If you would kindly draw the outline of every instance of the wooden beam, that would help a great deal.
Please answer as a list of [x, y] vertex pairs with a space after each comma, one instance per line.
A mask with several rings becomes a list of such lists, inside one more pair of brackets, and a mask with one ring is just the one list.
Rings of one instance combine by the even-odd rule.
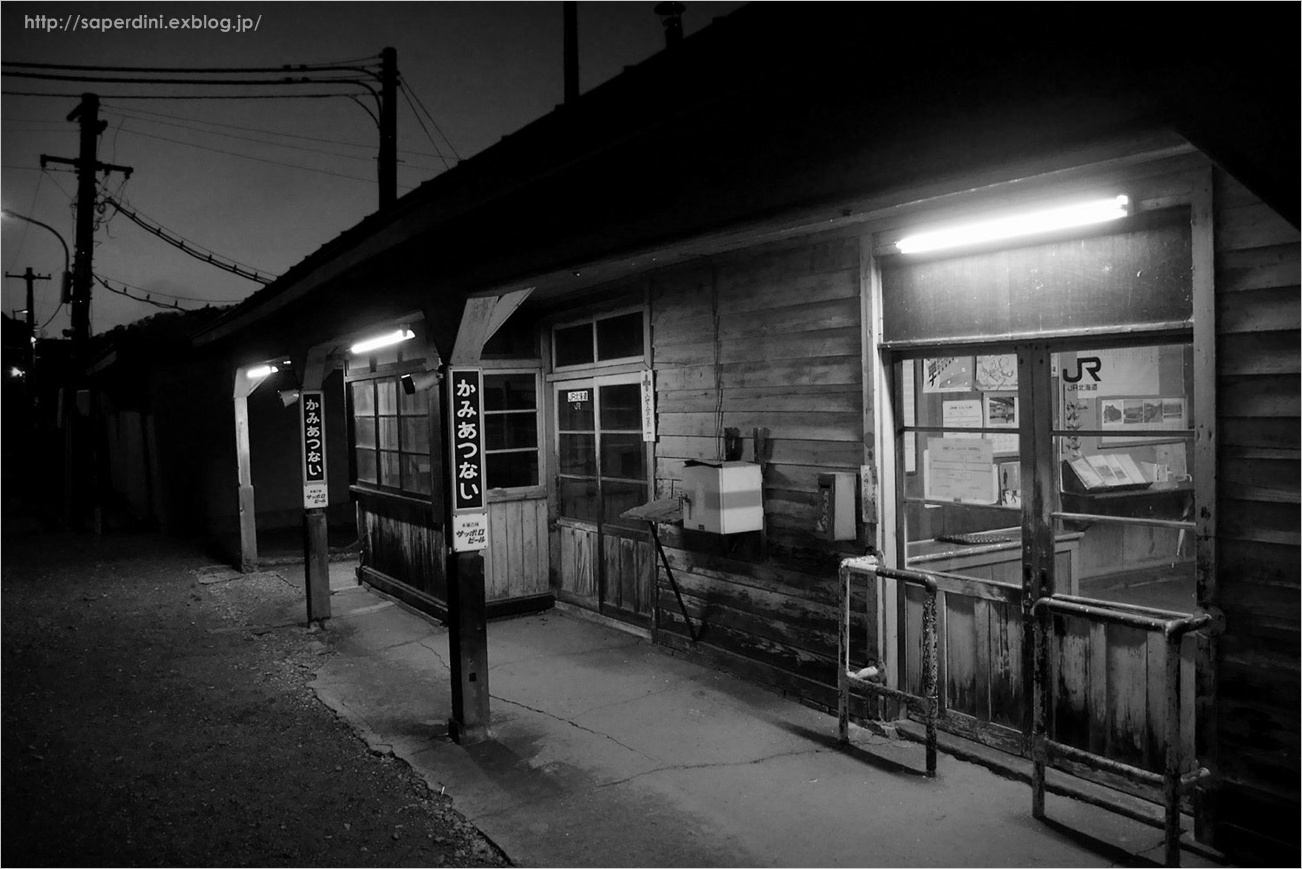
[[497, 295], [471, 297], [466, 300], [455, 343], [450, 359], [450, 364], [461, 366], [478, 365], [484, 344], [488, 341], [532, 292], [532, 287]]
[[251, 460], [249, 434], [248, 397], [257, 384], [250, 381], [245, 368], [240, 368], [235, 371], [233, 393], [237, 466], [237, 503], [240, 545], [240, 569], [245, 572], [256, 571], [258, 559], [256, 533], [256, 516], [253, 487], [251, 477]]

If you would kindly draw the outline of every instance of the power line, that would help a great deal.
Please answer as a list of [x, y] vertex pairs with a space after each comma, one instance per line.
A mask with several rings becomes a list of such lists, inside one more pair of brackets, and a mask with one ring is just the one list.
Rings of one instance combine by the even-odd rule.
[[[274, 136], [373, 150], [375, 146], [373, 142], [367, 143], [346, 141], [246, 126], [174, 115], [135, 108], [116, 107], [102, 104], [103, 108], [110, 109], [115, 113], [139, 120], [148, 120], [148, 118], [164, 118], [175, 121], [187, 121], [192, 123], [238, 130], [245, 132], [261, 133]], [[441, 157], [441, 154], [407, 149], [399, 149], [399, 153], [430, 157]], [[139, 115], [149, 116], [139, 119]], [[205, 132], [199, 128], [191, 128]]]
[[456, 160], [459, 162], [463, 160], [440, 126], [415, 92], [408, 86], [405, 81], [400, 81], [399, 85], [420, 107], [448, 146]]
[[[177, 294], [154, 290], [148, 290], [117, 279], [112, 279], [124, 288], [137, 291], [152, 296], [159, 296], [175, 300], [197, 302], [212, 304], [234, 304], [232, 300], [195, 297], [189, 297]], [[95, 276], [100, 280], [107, 280], [99, 275]]]
[[[195, 148], [258, 162], [352, 180], [371, 183], [373, 179], [308, 166], [249, 155], [162, 136], [131, 130], [125, 130], [130, 134]], [[409, 185], [400, 185], [410, 189], [414, 189]]]
[[197, 74], [231, 73], [242, 74], [288, 72], [306, 72], [348, 70], [371, 73], [375, 71], [364, 67], [356, 67], [349, 65], [372, 59], [378, 59], [378, 55], [371, 58], [365, 58], [358, 61], [345, 61], [323, 64], [289, 64], [267, 67], [142, 67], [108, 66], [6, 61], [1, 66], [29, 69], [68, 70], [131, 73], [174, 73]]
[[111, 197], [104, 197], [104, 201], [145, 230], [176, 247], [192, 257], [221, 269], [262, 284], [268, 284], [276, 278], [265, 276], [255, 269], [211, 252], [158, 224], [151, 222], [117, 200]]
[[451, 168], [446, 158], [438, 149], [438, 145], [429, 131], [412, 101], [407, 89], [401, 88], [403, 94], [412, 110], [414, 117], [429, 141], [434, 147], [439, 158], [444, 164], [445, 168]]
[[[199, 100], [252, 99], [318, 99], [339, 97], [352, 98], [357, 97], [355, 92], [338, 92], [336, 93], [295, 93], [273, 94], [199, 94], [187, 95], [175, 94], [169, 95], [147, 94], [122, 94], [102, 95], [109, 99], [122, 100]], [[83, 95], [78, 92], [29, 92], [0, 90], [0, 95], [6, 96], [79, 99]]]
[[141, 78], [106, 76], [88, 76], [4, 71], [2, 75], [18, 78], [38, 80], [80, 82], [100, 84], [123, 84], [207, 86], [278, 86], [301, 85], [344, 84], [356, 85], [369, 89], [367, 82], [356, 78], [333, 77], [320, 79], [287, 77], [278, 79], [195, 79], [173, 78]]
[[131, 288], [147, 294], [143, 298], [132, 295], [124, 284], [122, 289], [113, 287], [106, 279], [95, 273], [94, 278], [99, 284], [112, 293], [140, 302], [152, 305], [167, 310], [188, 310], [181, 308], [179, 301], [174, 300], [170, 305], [150, 298], [154, 294], [138, 288]]
[[[237, 134], [210, 130], [205, 130], [187, 125], [143, 118], [136, 118], [129, 115], [120, 115], [121, 118], [140, 122], [149, 123], [188, 130], [210, 136], [215, 135], [275, 147], [285, 148], [362, 162], [375, 163], [375, 157], [366, 157], [300, 145], [276, 142]], [[121, 126], [121, 130], [129, 134], [144, 136], [152, 135]], [[432, 169], [433, 167], [405, 164], [415, 169]], [[429, 156], [442, 156], [437, 154]]]

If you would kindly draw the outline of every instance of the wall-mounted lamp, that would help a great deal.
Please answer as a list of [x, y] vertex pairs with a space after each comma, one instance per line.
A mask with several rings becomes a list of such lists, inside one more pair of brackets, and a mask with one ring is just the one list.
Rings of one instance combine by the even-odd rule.
[[1105, 222], [1126, 217], [1130, 212], [1129, 198], [1123, 194], [1114, 197], [1083, 202], [1072, 205], [1004, 217], [910, 235], [896, 242], [897, 250], [906, 254], [929, 252], [956, 247], [979, 244]]
[[438, 371], [426, 371], [413, 374], [405, 374], [400, 377], [400, 382], [403, 392], [408, 395], [413, 395], [419, 390], [429, 390], [438, 384], [442, 378]]
[[288, 408], [297, 402], [301, 396], [301, 391], [298, 389], [288, 389], [277, 392], [284, 407]]
[[251, 368], [246, 371], [246, 376], [251, 380], [255, 380], [263, 378], [271, 374], [276, 373], [279, 369], [273, 365], [262, 365]]
[[358, 342], [350, 347], [350, 352], [354, 354], [363, 353], [402, 342], [414, 338], [416, 333], [404, 326], [393, 332]]

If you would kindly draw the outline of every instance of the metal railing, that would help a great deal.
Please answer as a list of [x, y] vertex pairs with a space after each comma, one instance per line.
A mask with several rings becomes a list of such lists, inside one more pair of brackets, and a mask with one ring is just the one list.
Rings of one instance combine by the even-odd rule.
[[[1052, 595], [1038, 599], [1031, 607], [1034, 636], [1033, 724], [1031, 745], [1033, 765], [1032, 784], [1032, 813], [1037, 820], [1045, 817], [1045, 773], [1050, 761], [1060, 759], [1124, 777], [1138, 783], [1161, 788], [1164, 806], [1164, 855], [1166, 866], [1180, 866], [1180, 796], [1182, 791], [1210, 775], [1209, 769], [1200, 767], [1186, 774], [1180, 772], [1185, 760], [1181, 730], [1181, 641], [1186, 634], [1213, 624], [1213, 616], [1205, 613], [1187, 617], [1122, 605], [1101, 606], [1066, 595]], [[1162, 634], [1166, 644], [1165, 681], [1165, 748], [1162, 773], [1140, 768], [1050, 739], [1047, 734], [1049, 663], [1048, 646], [1052, 613], [1131, 627]]]
[[[921, 715], [925, 723], [926, 777], [936, 776], [937, 740], [937, 721], [939, 705], [938, 685], [936, 580], [927, 573], [884, 567], [870, 556], [845, 559], [840, 565], [840, 616], [838, 630], [838, 740], [844, 745], [849, 744], [849, 712], [851, 686], [861, 689], [877, 697], [897, 700]], [[922, 663], [922, 695], [909, 693], [859, 675], [850, 665], [851, 576], [856, 574], [870, 578], [879, 577], [923, 588], [927, 593], [922, 616], [922, 639], [925, 652]]]

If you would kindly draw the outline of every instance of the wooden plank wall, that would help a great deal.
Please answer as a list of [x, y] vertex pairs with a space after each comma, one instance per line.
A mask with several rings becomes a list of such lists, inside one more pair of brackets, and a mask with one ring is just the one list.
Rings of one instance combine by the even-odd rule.
[[1219, 770], [1224, 786], [1218, 803], [1217, 846], [1270, 861], [1298, 862], [1299, 848], [1299, 669], [1299, 423], [1302, 392], [1299, 362], [1299, 231], [1219, 170], [1214, 183], [1218, 400], [1217, 570], [1220, 602], [1228, 624], [1221, 641], [1216, 720]]
[[[818, 474], [858, 469], [863, 460], [862, 384], [859, 243], [855, 237], [822, 237], [751, 250], [653, 277], [650, 290], [651, 325], [659, 436], [656, 452], [656, 496], [665, 498], [676, 492], [685, 460], [722, 458], [721, 433], [726, 426], [741, 430], [745, 461], [754, 459], [752, 431], [768, 428], [772, 459], [763, 476], [766, 551], [753, 546], [746, 556], [710, 548], [714, 542], [665, 528], [661, 533], [689, 615], [702, 632], [700, 644], [691, 645], [680, 609], [662, 568], [657, 568], [658, 639], [666, 644], [702, 652], [725, 666], [829, 708], [834, 708], [838, 563], [845, 554], [862, 554], [854, 542], [833, 544], [814, 536]], [[855, 658], [862, 661], [874, 624], [865, 592], [856, 595]]]
[[522, 597], [547, 594], [550, 590], [546, 499], [532, 498], [490, 502], [489, 507], [489, 546], [485, 553], [485, 595], [488, 603]]

